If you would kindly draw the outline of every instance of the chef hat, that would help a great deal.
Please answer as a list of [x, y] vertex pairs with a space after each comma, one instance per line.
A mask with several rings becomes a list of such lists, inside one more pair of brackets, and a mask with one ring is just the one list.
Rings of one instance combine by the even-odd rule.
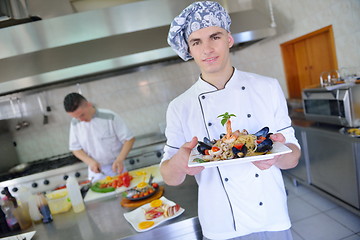
[[183, 10], [180, 15], [175, 18], [171, 24], [167, 39], [168, 43], [179, 56], [185, 61], [186, 61], [192, 58], [188, 50], [187, 40], [191, 33], [200, 29], [212, 26], [215, 26], [223, 28], [229, 32], [230, 32], [230, 28], [231, 20], [229, 15], [223, 7], [219, 3], [211, 1], [202, 1], [193, 3]]

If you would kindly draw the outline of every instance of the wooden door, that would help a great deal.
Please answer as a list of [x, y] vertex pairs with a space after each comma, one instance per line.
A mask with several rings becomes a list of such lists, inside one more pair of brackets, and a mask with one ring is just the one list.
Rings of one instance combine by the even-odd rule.
[[287, 42], [280, 45], [282, 53], [284, 65], [286, 79], [288, 87], [288, 92], [289, 98], [301, 99], [301, 93], [304, 88], [318, 87], [320, 83], [320, 74], [324, 71], [330, 71], [338, 68], [337, 63], [334, 40], [333, 36], [332, 25], [326, 27]]

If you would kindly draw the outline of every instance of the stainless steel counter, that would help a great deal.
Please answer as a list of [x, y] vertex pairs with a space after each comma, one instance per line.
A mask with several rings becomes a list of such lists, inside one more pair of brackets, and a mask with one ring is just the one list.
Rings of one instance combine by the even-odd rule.
[[147, 240], [154, 239], [158, 240], [163, 239], [202, 239], [201, 230], [197, 218], [197, 185], [194, 178], [188, 176], [182, 185], [175, 187], [165, 186], [164, 196], [168, 199], [176, 202], [185, 209], [184, 213], [178, 217], [170, 220], [155, 228], [146, 232], [140, 233], [136, 232], [123, 216], [124, 213], [133, 210], [124, 208], [120, 205], [121, 197], [117, 196], [111, 199], [86, 204], [86, 211], [76, 214], [71, 209], [69, 212], [53, 216], [54, 222], [47, 224], [37, 224], [34, 228], [37, 232], [33, 239], [36, 240], [44, 239], [59, 240], [93, 240], [138, 239]]

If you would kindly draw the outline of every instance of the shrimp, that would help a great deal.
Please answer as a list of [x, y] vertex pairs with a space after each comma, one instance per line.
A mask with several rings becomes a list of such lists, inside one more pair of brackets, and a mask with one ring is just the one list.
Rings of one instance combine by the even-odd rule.
[[232, 132], [231, 123], [230, 119], [228, 119], [226, 123], [226, 132], [227, 132], [225, 136], [222, 139], [222, 141], [229, 144], [235, 141], [237, 138], [238, 133], [234, 133]]

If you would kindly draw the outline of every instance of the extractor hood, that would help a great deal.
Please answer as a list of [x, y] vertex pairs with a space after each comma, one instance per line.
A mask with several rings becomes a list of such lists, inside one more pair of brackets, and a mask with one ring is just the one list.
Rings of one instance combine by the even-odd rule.
[[[106, 8], [71, 14], [13, 26], [0, 29], [0, 67], [1, 71], [0, 86], [0, 96], [36, 88], [47, 86], [102, 73], [134, 68], [152, 63], [168, 61], [179, 58], [168, 45], [166, 39], [170, 22], [187, 6], [194, 1], [186, 0], [147, 0]], [[276, 34], [270, 0], [225, 0], [219, 2], [228, 10], [232, 19], [231, 31], [234, 37], [236, 45], [257, 41]]]

